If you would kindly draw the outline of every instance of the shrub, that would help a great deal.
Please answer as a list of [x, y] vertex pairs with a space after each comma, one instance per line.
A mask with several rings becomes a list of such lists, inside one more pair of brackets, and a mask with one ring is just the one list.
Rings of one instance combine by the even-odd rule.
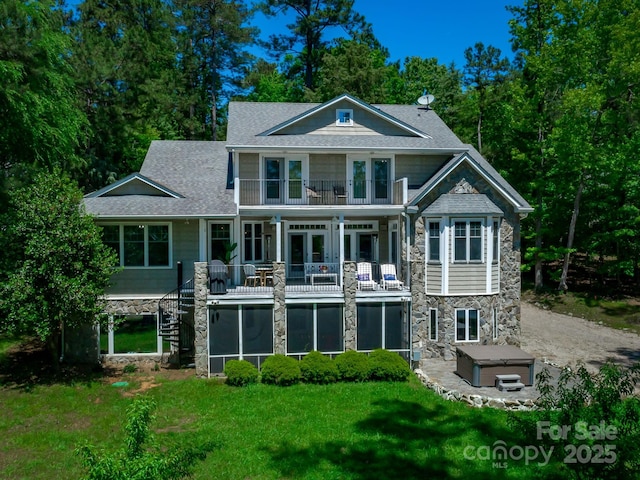
[[344, 381], [353, 381], [357, 382], [367, 380], [369, 373], [369, 359], [365, 353], [349, 350], [336, 356], [335, 363], [339, 374], [339, 378]]
[[513, 430], [524, 433], [526, 438], [548, 451], [551, 457], [564, 463], [567, 473], [563, 476], [579, 479], [585, 478], [596, 479], [614, 478], [619, 479], [637, 479], [640, 465], [640, 397], [633, 392], [640, 382], [640, 363], [629, 368], [607, 362], [593, 375], [582, 364], [576, 369], [564, 369], [556, 380], [546, 367], [535, 377], [540, 395], [537, 403], [538, 409], [525, 416], [511, 415], [510, 419]]
[[333, 360], [317, 351], [311, 351], [301, 360], [300, 365], [302, 380], [308, 383], [325, 384], [335, 382], [338, 377], [338, 370]]
[[245, 360], [230, 360], [225, 365], [224, 372], [227, 378], [226, 383], [232, 386], [245, 386], [253, 383], [257, 383], [259, 376], [258, 369], [251, 363]]
[[128, 364], [126, 364], [123, 369], [123, 372], [126, 373], [130, 374], [131, 373], [135, 373], [137, 370], [137, 365], [130, 363]]
[[150, 424], [154, 419], [153, 411], [157, 405], [153, 400], [142, 397], [136, 397], [127, 409], [127, 416], [124, 428], [125, 435], [123, 448], [113, 453], [106, 453], [87, 443], [80, 445], [76, 450], [76, 454], [81, 457], [81, 461], [84, 468], [88, 473], [83, 479], [92, 480], [115, 480], [150, 479], [176, 480], [186, 478], [190, 478], [194, 470], [196, 462], [203, 461], [215, 445], [211, 442], [206, 442], [197, 446], [185, 446], [165, 448], [160, 448], [155, 444]]
[[369, 355], [369, 379], [383, 381], [406, 381], [411, 373], [408, 363], [397, 353], [382, 349], [376, 349]]
[[267, 358], [262, 365], [261, 372], [262, 382], [268, 384], [273, 384], [283, 386], [291, 385], [300, 382], [301, 374], [299, 362], [293, 358], [281, 354], [277, 354]]

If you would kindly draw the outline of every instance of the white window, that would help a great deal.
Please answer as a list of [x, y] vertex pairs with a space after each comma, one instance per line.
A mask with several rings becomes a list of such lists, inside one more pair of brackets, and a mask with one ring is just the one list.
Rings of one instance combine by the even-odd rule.
[[244, 261], [249, 262], [258, 262], [263, 261], [263, 222], [243, 222], [243, 242], [244, 240], [243, 257]]
[[498, 314], [497, 309], [494, 308], [492, 311], [492, 318], [493, 338], [495, 340], [497, 340], [499, 335]]
[[456, 331], [456, 342], [479, 342], [479, 325], [480, 327], [479, 311], [474, 309], [455, 309]]
[[111, 318], [107, 327], [101, 330], [99, 339], [100, 351], [101, 354], [115, 355], [122, 354], [156, 354], [163, 351], [169, 351], [169, 347], [168, 342], [162, 340], [158, 333], [157, 322], [157, 317], [154, 315], [116, 315]]
[[434, 308], [430, 308], [429, 311], [430, 322], [429, 325], [429, 340], [434, 341], [438, 341], [438, 311]]
[[454, 262], [465, 263], [478, 262], [482, 262], [483, 256], [483, 249], [482, 222], [478, 220], [469, 220], [467, 221], [454, 221], [454, 242], [453, 246], [454, 254]]
[[336, 126], [353, 126], [353, 109], [336, 109]]
[[492, 240], [493, 246], [493, 263], [498, 263], [499, 261], [499, 233], [500, 223], [497, 221], [493, 221], [493, 236]]
[[103, 241], [115, 251], [119, 259], [119, 265], [123, 267], [171, 267], [171, 224], [123, 224], [121, 225], [103, 225]]
[[434, 263], [440, 263], [440, 240], [441, 236], [440, 229], [440, 221], [428, 221], [428, 236], [427, 240], [428, 244], [428, 249], [427, 247], [428, 254], [427, 261]]

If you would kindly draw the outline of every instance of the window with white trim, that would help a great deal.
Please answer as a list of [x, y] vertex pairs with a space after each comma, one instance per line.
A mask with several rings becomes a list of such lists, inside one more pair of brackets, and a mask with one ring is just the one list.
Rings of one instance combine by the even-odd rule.
[[156, 354], [162, 351], [166, 352], [170, 349], [169, 344], [160, 337], [158, 332], [157, 319], [156, 315], [116, 315], [111, 317], [107, 327], [100, 329], [99, 343], [100, 347], [100, 353], [112, 355], [125, 354]]
[[135, 224], [103, 225], [103, 242], [115, 251], [119, 259], [119, 265], [123, 267], [171, 267], [171, 224]]
[[500, 224], [498, 221], [494, 221], [493, 224], [492, 240], [493, 248], [493, 256], [492, 260], [494, 264], [499, 262], [499, 252], [500, 254], [499, 246], [499, 232]]
[[441, 236], [440, 227], [440, 221], [428, 221], [428, 249], [427, 247], [428, 254], [427, 261], [434, 263], [440, 263], [440, 240]]
[[336, 126], [353, 126], [353, 109], [336, 109]]
[[494, 308], [492, 311], [492, 323], [493, 335], [493, 339], [496, 340], [498, 339], [499, 333], [498, 314], [497, 309]]
[[243, 254], [244, 261], [249, 262], [258, 262], [263, 261], [263, 222], [243, 222], [243, 239], [244, 243]]
[[454, 262], [462, 263], [481, 262], [483, 258], [483, 251], [482, 222], [478, 220], [468, 220], [466, 221], [454, 221], [454, 240], [453, 244]]
[[435, 308], [429, 308], [429, 317], [430, 321], [429, 326], [429, 340], [434, 341], [438, 341], [438, 310]]
[[480, 322], [479, 311], [475, 309], [456, 309], [455, 314], [456, 342], [479, 342], [479, 332]]

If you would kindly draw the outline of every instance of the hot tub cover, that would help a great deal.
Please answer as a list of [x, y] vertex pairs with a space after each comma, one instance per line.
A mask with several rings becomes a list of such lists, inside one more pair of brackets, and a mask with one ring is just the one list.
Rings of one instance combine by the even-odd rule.
[[517, 347], [510, 345], [471, 345], [469, 346], [457, 347], [457, 352], [458, 356], [466, 356], [472, 359], [476, 365], [496, 365], [533, 364], [535, 360], [533, 356]]

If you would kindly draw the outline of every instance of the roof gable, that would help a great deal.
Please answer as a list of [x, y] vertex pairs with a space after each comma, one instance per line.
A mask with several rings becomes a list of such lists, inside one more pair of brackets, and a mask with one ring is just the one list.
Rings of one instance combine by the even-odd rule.
[[515, 211], [519, 213], [528, 213], [534, 210], [523, 197], [470, 145], [469, 150], [461, 153], [455, 156], [448, 162], [420, 189], [409, 203], [412, 206], [416, 206], [430, 193], [454, 171], [464, 164], [469, 166], [504, 198], [509, 203], [513, 206]]
[[183, 198], [183, 196], [139, 173], [134, 173], [97, 191], [90, 193], [84, 197], [89, 198], [121, 196], [137, 195], [157, 197], [174, 198]]
[[[420, 138], [432, 138], [428, 134], [389, 114], [348, 94], [344, 94], [329, 101], [311, 108], [269, 129], [258, 134], [259, 136], [288, 135], [322, 134], [331, 135], [371, 135], [404, 136]], [[348, 126], [336, 126], [336, 110], [344, 110], [353, 109], [353, 124]]]

